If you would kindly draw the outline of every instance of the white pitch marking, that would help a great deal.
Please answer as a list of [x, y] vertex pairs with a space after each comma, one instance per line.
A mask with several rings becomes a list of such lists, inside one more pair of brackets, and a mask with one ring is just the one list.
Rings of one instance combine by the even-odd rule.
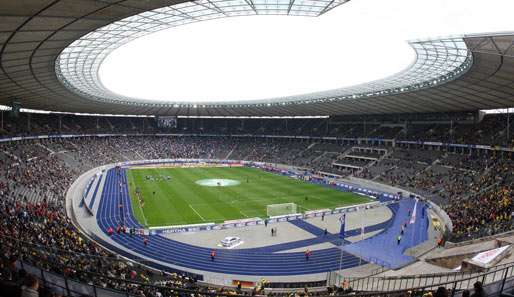
[[203, 221], [207, 221], [192, 207], [192, 206], [190, 203], [189, 206]]

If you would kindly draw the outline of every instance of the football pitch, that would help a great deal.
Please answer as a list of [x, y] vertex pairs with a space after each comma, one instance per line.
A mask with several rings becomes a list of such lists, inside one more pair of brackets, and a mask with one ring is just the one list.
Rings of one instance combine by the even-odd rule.
[[[330, 188], [266, 172], [256, 168], [236, 167], [199, 167], [197, 168], [157, 168], [131, 169], [127, 170], [127, 177], [133, 213], [141, 224], [149, 227], [193, 224], [211, 222], [218, 223], [228, 220], [258, 217], [263, 218], [267, 217], [267, 204], [296, 203], [298, 207], [298, 212], [359, 204], [369, 202], [368, 198], [353, 193], [343, 192]], [[143, 202], [141, 206], [136, 190]]]

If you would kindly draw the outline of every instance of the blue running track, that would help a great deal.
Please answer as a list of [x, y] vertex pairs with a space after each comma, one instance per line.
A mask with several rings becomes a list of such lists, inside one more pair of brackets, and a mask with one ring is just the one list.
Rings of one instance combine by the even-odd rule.
[[[148, 258], [170, 264], [192, 269], [229, 274], [278, 276], [279, 275], [294, 275], [322, 273], [339, 269], [340, 249], [336, 247], [314, 251], [309, 261], [306, 261], [303, 252], [291, 252], [275, 253], [281, 251], [310, 246], [317, 243], [330, 242], [340, 246], [340, 240], [337, 234], [324, 235], [322, 230], [304, 221], [294, 221], [293, 224], [316, 235], [315, 238], [256, 248], [226, 250], [228, 249], [217, 249], [217, 255], [215, 261], [211, 261], [210, 256], [211, 249], [192, 245], [169, 239], [159, 235], [150, 235], [148, 247], [144, 245], [143, 237], [139, 235], [115, 234], [111, 236], [111, 240], [123, 246], [127, 249], [142, 255]], [[125, 172], [122, 170], [119, 175], [112, 169], [105, 173], [105, 183], [97, 213], [97, 222], [102, 231], [106, 233], [109, 227], [114, 228], [124, 222], [128, 228], [143, 228], [134, 217], [132, 213]], [[351, 254], [343, 253], [342, 268], [350, 268], [366, 262]], [[396, 228], [395, 219], [390, 220], [374, 226], [367, 226], [365, 232], [387, 228], [381, 234], [392, 234], [389, 229]], [[125, 256], [129, 256], [127, 252], [123, 251], [104, 241], [103, 244]], [[168, 271], [177, 271], [166, 266], [159, 265], [155, 263], [154, 267]], [[358, 235], [360, 230], [347, 230], [347, 236]], [[391, 207], [393, 214], [397, 212], [398, 205], [394, 203]], [[400, 211], [404, 210], [400, 206]], [[354, 245], [350, 244], [345, 247]]]

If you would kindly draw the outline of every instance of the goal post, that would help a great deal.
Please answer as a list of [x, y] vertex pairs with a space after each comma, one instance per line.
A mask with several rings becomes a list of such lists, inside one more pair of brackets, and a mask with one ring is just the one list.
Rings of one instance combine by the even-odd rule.
[[293, 203], [284, 203], [280, 204], [273, 204], [267, 205], [267, 215], [268, 217], [284, 215], [293, 214], [297, 213], [297, 204]]

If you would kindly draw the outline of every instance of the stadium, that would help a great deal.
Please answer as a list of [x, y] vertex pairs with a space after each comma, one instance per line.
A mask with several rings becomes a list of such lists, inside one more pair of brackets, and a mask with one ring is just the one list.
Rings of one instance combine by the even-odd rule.
[[[1, 0], [0, 13], [0, 296], [471, 296], [512, 296], [514, 292], [514, 137], [512, 133], [514, 98], [514, 37], [510, 3], [499, 0], [481, 6], [473, 0], [465, 8], [435, 1], [432, 5], [412, 6], [403, 0], [204, 0], [190, 1], [148, 0]], [[396, 67], [381, 71], [380, 65], [404, 59]], [[351, 47], [364, 54], [356, 57], [342, 50]], [[457, 24], [442, 37], [434, 35], [452, 24]], [[438, 15], [448, 14], [456, 23], [447, 22]], [[320, 28], [336, 30], [322, 35]], [[184, 87], [186, 93], [172, 93]], [[275, 61], [269, 53], [278, 53]]]

